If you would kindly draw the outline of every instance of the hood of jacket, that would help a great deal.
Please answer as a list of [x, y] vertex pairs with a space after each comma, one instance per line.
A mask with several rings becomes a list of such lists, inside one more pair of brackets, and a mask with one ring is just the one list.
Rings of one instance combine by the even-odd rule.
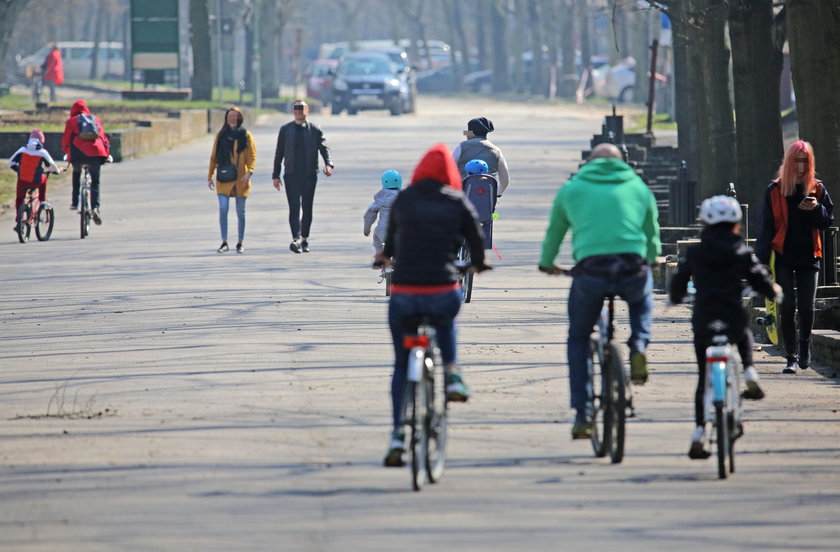
[[400, 190], [398, 189], [380, 189], [374, 196], [374, 201], [381, 206], [385, 208], [390, 208], [393, 203], [396, 199], [399, 194]]
[[588, 162], [580, 168], [576, 176], [578, 179], [582, 179], [588, 182], [598, 184], [620, 184], [632, 180], [636, 175], [635, 171], [626, 163], [622, 160], [611, 158], [599, 158]]
[[43, 145], [39, 139], [35, 138], [30, 138], [26, 146], [26, 149], [31, 150], [36, 150], [40, 149], [44, 146]]
[[90, 111], [84, 100], [78, 100], [73, 103], [70, 113], [70, 116], [77, 116], [84, 113], [89, 115]]
[[703, 246], [700, 250], [700, 256], [703, 263], [712, 267], [718, 266], [723, 267], [729, 267], [733, 265], [740, 251], [746, 246], [741, 236], [732, 232], [726, 225], [713, 225], [702, 230], [700, 234], [700, 239]]
[[411, 186], [423, 180], [433, 180], [441, 183], [445, 186], [458, 190], [462, 190], [462, 184], [459, 172], [450, 151], [446, 145], [441, 143], [435, 145], [427, 151], [416, 167], [411, 180]]

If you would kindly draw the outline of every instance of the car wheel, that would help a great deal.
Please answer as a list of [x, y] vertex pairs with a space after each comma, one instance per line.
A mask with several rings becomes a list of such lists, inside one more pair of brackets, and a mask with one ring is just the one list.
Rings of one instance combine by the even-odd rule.
[[619, 102], [632, 102], [634, 99], [634, 86], [628, 86], [623, 88], [620, 93], [618, 99]]
[[355, 116], [353, 115], [357, 115], [357, 109], [348, 107], [347, 110], [348, 115]]
[[335, 102], [333, 102], [331, 106], [331, 113], [334, 115], [339, 115], [343, 109], [341, 105]]

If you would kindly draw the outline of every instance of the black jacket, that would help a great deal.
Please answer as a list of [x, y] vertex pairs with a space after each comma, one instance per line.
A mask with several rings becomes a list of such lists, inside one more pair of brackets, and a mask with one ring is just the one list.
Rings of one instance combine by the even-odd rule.
[[295, 145], [294, 140], [297, 124], [293, 121], [281, 127], [278, 136], [272, 178], [279, 179], [282, 165], [285, 159], [285, 168], [284, 175], [288, 177], [300, 177], [316, 175], [319, 169], [317, 156], [319, 151], [326, 166], [333, 166], [329, 148], [326, 143], [323, 133], [318, 125], [307, 121], [303, 126], [304, 143], [303, 148], [305, 159], [301, 160], [295, 159]]
[[454, 265], [462, 240], [466, 239], [471, 255], [471, 264], [476, 265], [483, 264], [485, 258], [481, 231], [473, 208], [460, 190], [455, 190], [435, 180], [427, 179], [413, 184], [400, 192], [392, 207], [383, 252], [384, 256], [394, 258], [393, 284], [428, 286], [456, 283], [460, 278], [460, 273]]
[[728, 335], [734, 338], [742, 334], [748, 323], [748, 318], [741, 301], [744, 279], [757, 292], [771, 299], [776, 298], [770, 276], [740, 236], [734, 233], [724, 225], [714, 225], [703, 230], [700, 235], [701, 243], [688, 246], [685, 257], [680, 260], [670, 283], [669, 295], [672, 303], [679, 303], [686, 294], [689, 279], [693, 279], [696, 291], [692, 322], [694, 334], [707, 335], [713, 333], [707, 325], [714, 320], [721, 320], [729, 325]]

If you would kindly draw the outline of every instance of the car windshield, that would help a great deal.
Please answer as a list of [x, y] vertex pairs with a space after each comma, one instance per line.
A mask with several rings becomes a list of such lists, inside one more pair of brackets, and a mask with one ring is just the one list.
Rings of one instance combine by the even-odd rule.
[[338, 72], [343, 75], [351, 76], [354, 75], [362, 75], [390, 73], [391, 69], [388, 61], [382, 58], [351, 58], [345, 60], [342, 64]]

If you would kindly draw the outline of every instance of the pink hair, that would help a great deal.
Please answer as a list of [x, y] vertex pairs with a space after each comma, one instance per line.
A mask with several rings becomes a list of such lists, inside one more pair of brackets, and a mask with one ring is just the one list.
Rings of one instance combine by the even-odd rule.
[[799, 140], [789, 145], [782, 164], [779, 168], [776, 180], [779, 184], [782, 194], [787, 197], [793, 195], [797, 182], [797, 171], [795, 159], [803, 154], [808, 157], [808, 162], [805, 173], [802, 178], [805, 196], [812, 192], [816, 187], [814, 153], [811, 144], [805, 141]]

